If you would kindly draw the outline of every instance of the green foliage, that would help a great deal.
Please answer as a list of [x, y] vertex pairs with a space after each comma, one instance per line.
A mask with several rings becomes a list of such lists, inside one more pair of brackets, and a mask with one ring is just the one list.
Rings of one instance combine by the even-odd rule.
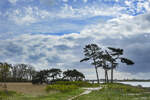
[[121, 91], [119, 92], [132, 93], [138, 93], [146, 91], [142, 88], [132, 86], [128, 85], [126, 85], [118, 83], [119, 84], [107, 84], [104, 88], [104, 89], [108, 88], [106, 89]]
[[75, 85], [61, 85], [58, 84], [54, 85], [48, 85], [45, 90], [48, 92], [51, 91], [55, 90], [56, 91], [65, 92], [69, 92], [73, 90], [78, 89], [79, 88]]
[[87, 82], [81, 81], [59, 81], [54, 84], [67, 85], [75, 85], [79, 87], [98, 87], [100, 85], [98, 84], [92, 84]]
[[123, 49], [117, 48], [109, 47], [107, 48], [113, 52], [112, 55], [114, 56], [119, 55], [123, 55]]
[[52, 76], [53, 80], [56, 78], [56, 80], [58, 75], [60, 78], [62, 71], [59, 69], [53, 68], [48, 71], [50, 75], [51, 78]]
[[133, 65], [135, 63], [131, 60], [126, 58], [120, 58], [122, 63], [126, 63], [128, 65]]
[[96, 73], [97, 79], [98, 84], [99, 82], [99, 77], [97, 69], [97, 67], [101, 67], [97, 65], [99, 65], [97, 62], [99, 55], [101, 55], [102, 52], [100, 47], [96, 44], [89, 44], [85, 46], [84, 49], [84, 55], [85, 57], [81, 60], [79, 61], [81, 62], [91, 60], [91, 65], [94, 65]]
[[87, 82], [79, 81], [57, 81], [56, 83], [52, 85], [48, 85], [46, 88], [47, 93], [48, 92], [52, 90], [63, 92], [67, 92], [71, 91], [80, 87], [97, 87], [100, 85], [98, 84], [92, 84]]
[[11, 66], [10, 64], [6, 63], [0, 63], [0, 77], [1, 81], [5, 82], [7, 80]]
[[32, 84], [41, 84], [45, 82], [46, 82], [47, 76], [48, 76], [47, 71], [48, 70], [43, 70], [39, 72], [38, 71], [34, 77], [33, 75]]
[[69, 79], [71, 81], [75, 80], [73, 81], [79, 81], [84, 79], [85, 78], [84, 74], [75, 69], [71, 70], [68, 70], [63, 72], [63, 77], [64, 75], [63, 79]]
[[32, 95], [28, 96], [30, 95], [20, 95], [22, 96], [19, 95], [13, 96], [1, 97], [0, 95], [0, 100], [68, 100], [68, 99], [77, 95], [78, 95], [84, 91], [81, 89], [75, 89], [75, 90], [68, 92], [50, 92], [45, 95], [38, 96]]
[[13, 96], [17, 94], [16, 92], [12, 91], [0, 91], [0, 97]]
[[75, 100], [150, 100], [150, 95], [146, 89], [136, 87], [128, 85], [120, 84], [106, 84], [102, 85], [103, 87], [103, 89], [96, 91], [92, 91], [90, 94], [86, 95], [79, 96], [78, 98], [74, 99]]

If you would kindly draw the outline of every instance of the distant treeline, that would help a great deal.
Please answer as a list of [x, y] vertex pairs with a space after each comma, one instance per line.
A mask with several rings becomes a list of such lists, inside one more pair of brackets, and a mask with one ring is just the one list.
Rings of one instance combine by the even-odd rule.
[[120, 81], [127, 82], [125, 81], [129, 82], [128, 81], [141, 82], [150, 82], [150, 79], [125, 79], [123, 80], [115, 80], [113, 81], [118, 81], [122, 82]]
[[84, 74], [75, 69], [71, 70], [64, 71], [64, 72], [60, 69], [54, 68], [50, 69], [46, 69], [38, 71], [36, 71], [34, 67], [32, 65], [26, 64], [13, 64], [15, 65], [11, 64], [5, 63], [0, 63], [0, 82], [32, 82], [34, 84], [38, 84], [47, 83], [58, 80], [76, 81], [79, 81], [84, 79], [85, 78]]
[[0, 63], [0, 81], [3, 82], [25, 82], [32, 81], [32, 77], [34, 76], [36, 72], [34, 67], [32, 65], [26, 64], [14, 64], [16, 65], [5, 63]]
[[[118, 80], [120, 79], [114, 79], [114, 82], [150, 82], [150, 79], [124, 79]], [[85, 80], [85, 81], [93, 83], [98, 81], [95, 79], [92, 80], [91, 78], [90, 80]], [[105, 79], [100, 79], [100, 82], [105, 82]], [[110, 79], [109, 81], [111, 81]]]

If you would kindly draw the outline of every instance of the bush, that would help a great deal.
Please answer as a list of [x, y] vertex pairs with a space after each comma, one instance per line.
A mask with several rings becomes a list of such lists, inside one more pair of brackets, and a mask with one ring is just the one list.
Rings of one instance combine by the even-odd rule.
[[124, 92], [133, 93], [137, 93], [145, 91], [144, 90], [144, 89], [137, 87], [132, 86], [123, 84], [121, 84], [117, 83], [119, 84], [108, 84], [107, 87], [109, 89], [113, 89]]
[[56, 84], [58, 85], [48, 85], [46, 88], [47, 93], [48, 92], [52, 90], [63, 92], [68, 92], [74, 90], [78, 88], [76, 85], [62, 85]]
[[92, 84], [87, 82], [81, 81], [58, 81], [54, 84], [67, 85], [75, 85], [79, 87], [98, 87], [100, 85], [98, 84]]
[[97, 87], [100, 85], [98, 84], [92, 84], [87, 82], [79, 81], [69, 81], [65, 80], [67, 81], [55, 81], [52, 85], [48, 85], [46, 88], [47, 93], [48, 92], [52, 90], [63, 92], [68, 92], [78, 88], [79, 87]]
[[32, 80], [32, 84], [40, 84], [40, 80], [38, 79], [33, 78]]
[[54, 79], [56, 80], [52, 80], [48, 83], [51, 84], [55, 84], [56, 82], [65, 81], [70, 81], [66, 79]]

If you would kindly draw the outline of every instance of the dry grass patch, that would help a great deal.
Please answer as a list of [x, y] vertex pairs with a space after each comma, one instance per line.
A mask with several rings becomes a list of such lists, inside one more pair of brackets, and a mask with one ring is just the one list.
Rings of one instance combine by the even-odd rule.
[[[46, 94], [45, 89], [46, 85], [34, 85], [31, 83], [21, 83], [17, 82], [19, 83], [13, 82], [14, 83], [10, 82], [12, 83], [6, 83], [7, 85], [7, 89], [10, 91], [14, 91], [18, 93], [22, 93], [22, 94], [35, 96], [44, 95]], [[2, 86], [0, 85], [0, 90], [3, 90]], [[1, 84], [2, 84], [4, 83], [0, 83]]]

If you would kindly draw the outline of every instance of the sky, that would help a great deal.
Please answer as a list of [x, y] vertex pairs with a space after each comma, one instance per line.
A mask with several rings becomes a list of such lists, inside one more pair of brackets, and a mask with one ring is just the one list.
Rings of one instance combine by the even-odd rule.
[[[150, 77], [150, 14], [150, 0], [0, 0], [0, 61], [15, 64], [23, 63], [32, 65], [38, 70], [52, 68], [59, 68], [63, 70], [72, 69], [77, 69], [85, 74], [87, 79], [96, 79], [94, 67], [89, 64], [89, 62], [80, 63], [80, 60], [84, 57], [83, 53], [83, 49], [86, 44], [95, 43], [99, 45], [100, 47], [105, 48], [109, 46], [124, 49], [124, 56], [131, 59], [136, 63], [132, 66], [128, 66], [121, 64], [115, 69], [114, 77], [118, 79], [130, 79], [134, 78], [139, 79], [149, 79]], [[100, 78], [104, 78], [104, 71], [101, 69], [99, 69]]]

